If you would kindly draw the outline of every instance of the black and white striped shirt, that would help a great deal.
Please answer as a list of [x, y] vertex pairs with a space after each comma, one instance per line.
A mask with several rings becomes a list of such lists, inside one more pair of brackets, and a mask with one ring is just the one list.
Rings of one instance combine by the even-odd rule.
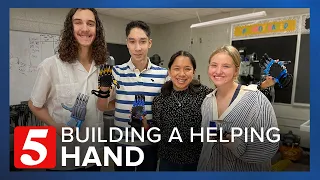
[[[278, 142], [270, 142], [266, 137], [266, 133], [269, 128], [278, 127], [275, 113], [271, 104], [264, 94], [257, 90], [253, 90], [246, 86], [242, 86], [238, 96], [220, 117], [218, 117], [218, 112], [216, 103], [215, 90], [204, 99], [201, 109], [202, 117], [202, 126], [204, 129], [205, 138], [207, 136], [207, 131], [205, 130], [209, 125], [209, 121], [218, 120], [222, 120], [222, 123], [217, 124], [218, 129], [221, 127], [228, 132], [230, 132], [232, 127], [238, 127], [243, 130], [243, 134], [240, 138], [235, 138], [235, 142], [226, 143], [218, 142], [207, 142], [206, 139], [203, 145], [198, 165], [198, 171], [271, 171], [271, 160], [277, 151], [279, 144]], [[254, 128], [260, 135], [260, 130], [262, 126], [264, 128], [263, 139], [262, 143], [254, 133], [253, 135], [253, 143], [251, 140], [250, 128]], [[269, 133], [269, 137], [275, 141], [275, 134], [279, 134], [278, 130], [274, 130]], [[245, 136], [244, 128], [248, 128], [247, 136]], [[245, 137], [247, 137], [249, 141], [245, 142]]]

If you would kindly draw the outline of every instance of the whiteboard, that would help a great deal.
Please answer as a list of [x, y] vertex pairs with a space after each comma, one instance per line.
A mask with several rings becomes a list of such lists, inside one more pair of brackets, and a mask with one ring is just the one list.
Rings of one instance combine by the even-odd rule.
[[53, 35], [47, 34], [26, 32], [16, 31], [10, 31], [10, 68], [10, 105], [19, 104], [23, 101], [29, 101], [30, 97], [37, 74], [37, 67], [44, 59], [54, 55], [57, 49], [59, 42], [59, 35]]

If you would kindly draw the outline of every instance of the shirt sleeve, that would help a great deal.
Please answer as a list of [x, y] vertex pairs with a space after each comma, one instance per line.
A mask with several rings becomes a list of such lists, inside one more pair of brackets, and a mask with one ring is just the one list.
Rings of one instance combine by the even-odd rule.
[[44, 65], [42, 64], [40, 64], [37, 69], [38, 70], [37, 75], [33, 88], [30, 99], [35, 107], [42, 108], [44, 104], [45, 104], [49, 93], [51, 89], [51, 78], [48, 73]]

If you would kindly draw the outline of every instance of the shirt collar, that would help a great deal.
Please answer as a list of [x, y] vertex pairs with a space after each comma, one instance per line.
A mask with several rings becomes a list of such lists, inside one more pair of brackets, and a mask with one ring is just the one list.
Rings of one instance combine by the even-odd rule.
[[217, 90], [218, 89], [214, 89], [212, 92], [207, 95], [207, 97], [211, 97], [216, 95], [215, 94]]
[[[79, 61], [80, 60], [76, 60], [73, 64], [72, 62], [72, 65], [77, 66], [75, 67], [82, 71], [87, 72]], [[91, 65], [90, 70], [88, 73], [91, 75], [93, 73], [97, 70], [97, 66], [94, 60], [93, 60]]]
[[[135, 71], [136, 68], [133, 63], [131, 59], [131, 57], [129, 61], [128, 60], [128, 65], [131, 70], [134, 71]], [[152, 65], [151, 61], [150, 61], [149, 57], [147, 57], [148, 59], [148, 64], [146, 70], [150, 70]]]
[[[253, 84], [249, 85], [242, 85], [241, 89], [239, 90], [242, 91], [258, 91], [257, 86], [256, 84]], [[217, 89], [217, 88], [213, 90], [215, 91], [213, 91], [206, 96], [209, 97], [215, 96]]]

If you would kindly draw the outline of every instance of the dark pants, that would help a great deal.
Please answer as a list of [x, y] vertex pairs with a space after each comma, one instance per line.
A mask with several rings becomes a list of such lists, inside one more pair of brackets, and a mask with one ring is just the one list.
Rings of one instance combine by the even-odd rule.
[[160, 159], [159, 171], [197, 171], [197, 167], [198, 163], [188, 164], [179, 164], [175, 163], [162, 159]]
[[[144, 155], [144, 159], [142, 163], [138, 166], [135, 167], [131, 166], [126, 166], [126, 154], [125, 145], [117, 144], [116, 145], [115, 154], [117, 154], [117, 148], [118, 146], [122, 147], [122, 166], [117, 166], [115, 163], [115, 168], [114, 166], [115, 171], [156, 171], [157, 167], [157, 159], [158, 161], [157, 154], [157, 147], [153, 145], [143, 146], [138, 147], [143, 151]], [[139, 156], [138, 152], [133, 151], [131, 152], [130, 153], [130, 162], [134, 162], [138, 161], [139, 157]]]
[[[69, 171], [101, 171], [101, 167], [95, 165], [93, 166], [92, 166], [88, 168], [80, 168], [72, 170], [66, 170]], [[45, 171], [54, 171], [59, 172], [64, 170], [54, 170], [48, 169]]]

